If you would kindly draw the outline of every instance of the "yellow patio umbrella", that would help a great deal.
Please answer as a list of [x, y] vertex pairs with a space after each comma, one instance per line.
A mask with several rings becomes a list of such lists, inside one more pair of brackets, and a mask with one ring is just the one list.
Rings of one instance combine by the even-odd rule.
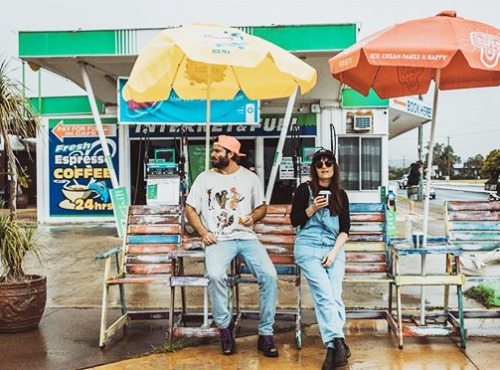
[[[269, 99], [295, 96], [298, 87], [303, 95], [308, 92], [315, 86], [317, 75], [316, 70], [289, 52], [267, 41], [234, 28], [203, 24], [194, 25], [164, 30], [151, 40], [140, 53], [135, 63], [129, 78], [123, 90], [123, 95], [126, 101], [147, 102], [160, 101], [168, 98], [172, 89], [183, 99], [207, 99], [206, 128], [206, 158], [205, 165], [208, 170], [210, 127], [210, 99], [232, 99], [240, 89], [250, 99]], [[288, 126], [283, 129], [286, 137]]]

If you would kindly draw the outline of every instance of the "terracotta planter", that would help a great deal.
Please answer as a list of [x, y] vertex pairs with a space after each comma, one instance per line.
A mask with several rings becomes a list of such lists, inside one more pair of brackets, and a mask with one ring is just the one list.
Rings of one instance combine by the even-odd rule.
[[0, 332], [9, 333], [28, 331], [37, 328], [45, 310], [47, 292], [46, 285], [46, 277], [36, 275], [32, 275], [30, 280], [24, 282], [12, 283], [0, 283]]

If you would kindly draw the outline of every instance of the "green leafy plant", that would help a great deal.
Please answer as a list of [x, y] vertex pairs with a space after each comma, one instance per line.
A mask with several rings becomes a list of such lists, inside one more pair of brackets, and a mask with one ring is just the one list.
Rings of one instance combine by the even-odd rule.
[[15, 135], [20, 139], [35, 137], [40, 126], [38, 118], [31, 106], [28, 99], [24, 93], [21, 84], [10, 77], [10, 73], [7, 60], [0, 62], [0, 135], [3, 139], [4, 145], [4, 152], [6, 157], [8, 172], [10, 177], [9, 190], [9, 208], [11, 213], [15, 218], [16, 210], [16, 203], [15, 199], [18, 191], [19, 172], [24, 173], [17, 159], [10, 140], [10, 135]]
[[0, 264], [2, 271], [0, 278], [0, 283], [5, 282], [13, 282], [29, 280], [30, 276], [26, 275], [23, 269], [23, 263], [29, 255], [34, 255], [40, 263], [41, 251], [41, 244], [38, 237], [38, 229], [36, 224], [14, 218], [6, 211], [0, 210]]

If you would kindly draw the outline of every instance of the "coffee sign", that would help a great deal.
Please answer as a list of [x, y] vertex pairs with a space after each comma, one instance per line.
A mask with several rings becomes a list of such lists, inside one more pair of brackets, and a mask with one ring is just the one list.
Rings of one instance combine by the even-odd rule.
[[[110, 173], [107, 167], [97, 131], [92, 119], [54, 119], [49, 121], [49, 168], [50, 216], [113, 216], [113, 207], [109, 191], [112, 187]], [[103, 122], [104, 130], [112, 158], [114, 167], [118, 169], [118, 137], [115, 120], [105, 120]]]

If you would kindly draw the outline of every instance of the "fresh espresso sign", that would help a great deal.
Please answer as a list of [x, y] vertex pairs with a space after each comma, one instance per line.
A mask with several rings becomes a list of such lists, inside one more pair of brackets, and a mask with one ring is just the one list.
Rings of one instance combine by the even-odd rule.
[[[49, 121], [49, 150], [50, 216], [113, 216], [113, 208], [109, 191], [112, 187], [109, 171], [105, 162], [105, 158], [95, 125], [92, 119], [55, 119]], [[103, 127], [111, 154], [114, 167], [118, 169], [118, 140], [115, 120], [103, 120]]]

